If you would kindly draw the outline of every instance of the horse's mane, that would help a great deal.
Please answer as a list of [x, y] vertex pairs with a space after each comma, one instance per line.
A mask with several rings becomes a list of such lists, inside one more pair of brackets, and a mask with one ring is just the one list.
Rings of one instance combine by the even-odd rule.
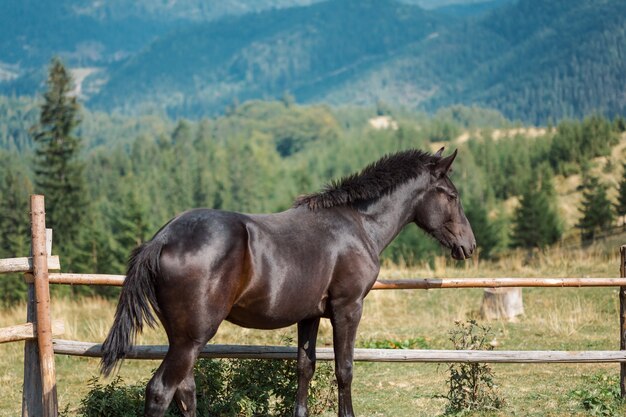
[[420, 175], [428, 165], [437, 162], [440, 157], [416, 149], [412, 149], [384, 156], [376, 162], [370, 164], [361, 171], [331, 182], [319, 192], [298, 197], [294, 203], [294, 207], [305, 206], [312, 210], [352, 204], [359, 202], [377, 199], [383, 195], [391, 192], [400, 185]]

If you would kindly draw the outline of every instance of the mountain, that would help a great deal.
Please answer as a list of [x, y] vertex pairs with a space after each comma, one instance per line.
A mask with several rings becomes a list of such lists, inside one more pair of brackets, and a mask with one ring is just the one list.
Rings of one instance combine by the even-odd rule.
[[31, 94], [40, 87], [45, 76], [45, 67], [53, 56], [61, 56], [71, 67], [94, 67], [105, 71], [118, 62], [127, 59], [172, 30], [194, 22], [215, 20], [225, 16], [258, 12], [263, 10], [311, 4], [314, 0], [227, 0], [216, 2], [208, 2], [201, 0], [173, 0], [158, 2], [151, 0], [3, 0], [0, 5], [0, 88], [6, 92], [21, 94]]
[[626, 104], [626, 3], [622, 0], [513, 0], [435, 2], [430, 0], [406, 0], [401, 3], [390, 0], [281, 0], [204, 2], [200, 0], [170, 0], [166, 2], [116, 0], [106, 1], [60, 0], [56, 3], [34, 0], [10, 0], [0, 3], [0, 94], [31, 94], [41, 88], [48, 60], [55, 51], [74, 69], [80, 92], [90, 107], [129, 113], [163, 110], [174, 116], [195, 117], [223, 112], [226, 107], [246, 99], [278, 97], [289, 91], [300, 102], [371, 104], [381, 102], [433, 111], [442, 106], [458, 103], [496, 108], [510, 118], [539, 123], [592, 113], [625, 114]]
[[537, 0], [521, 0], [517, 3], [507, 4], [481, 17], [462, 20], [412, 46], [407, 51], [335, 88], [331, 94], [313, 98], [333, 103], [352, 102], [370, 102], [375, 99], [431, 110], [455, 103], [478, 105], [497, 109], [510, 118], [535, 123], [542, 123], [567, 117], [579, 117], [595, 112], [613, 115], [626, 113], [626, 2], [615, 0], [594, 1], [588, 0], [559, 0], [548, 2]]
[[136, 53], [159, 36], [163, 36], [175, 26], [176, 22], [164, 22], [137, 16], [111, 20], [100, 19], [77, 12], [75, 8], [79, 2], [75, 0], [59, 0], [55, 2], [36, 0], [5, 0], [0, 3], [0, 88], [5, 94], [29, 95], [40, 89], [46, 76], [46, 67], [54, 55], [62, 57], [71, 67], [90, 67], [105, 68]]
[[[507, 114], [526, 114], [531, 121], [542, 121], [567, 117], [577, 117], [594, 112], [599, 112], [611, 115], [626, 114], [626, 2], [614, 0], [608, 1], [578, 1], [561, 0], [552, 2], [524, 1], [496, 12], [482, 23], [487, 29], [503, 37], [509, 48], [484, 66], [465, 82], [465, 101], [500, 109]], [[498, 75], [491, 79], [492, 72]]]
[[[222, 110], [235, 99], [242, 100], [258, 97], [276, 97], [289, 90], [301, 100], [328, 90], [375, 64], [384, 62], [407, 45], [425, 38], [441, 25], [440, 19], [418, 7], [382, 0], [343, 0], [223, 19], [213, 23], [192, 25], [176, 31], [153, 43], [143, 51], [113, 70], [105, 87], [92, 103], [97, 106], [131, 108], [150, 106], [153, 102], [166, 103], [171, 112], [204, 114]], [[133, 84], [131, 97], [127, 93], [129, 84]]]

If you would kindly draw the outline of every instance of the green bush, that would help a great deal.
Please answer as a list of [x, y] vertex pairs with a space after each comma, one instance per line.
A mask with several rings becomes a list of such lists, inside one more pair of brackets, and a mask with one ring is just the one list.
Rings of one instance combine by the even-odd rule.
[[[121, 377], [117, 376], [108, 385], [102, 385], [96, 376], [90, 379], [88, 383], [90, 390], [87, 395], [81, 402], [78, 415], [87, 417], [103, 417], [107, 416], [116, 417], [132, 417], [141, 416], [143, 412], [145, 384], [138, 384], [127, 386], [123, 385], [123, 381]], [[67, 410], [61, 415], [68, 417], [71, 415]]]
[[[489, 365], [480, 363], [453, 363], [448, 366], [449, 376], [447, 381], [449, 388], [448, 393], [445, 397], [448, 401], [444, 415], [457, 415], [479, 410], [493, 410], [502, 408], [505, 402], [496, 388], [493, 371]], [[488, 342], [492, 337], [490, 329], [479, 324], [472, 319], [464, 323], [456, 321], [454, 329], [450, 331], [450, 340], [456, 350], [490, 350], [494, 349]]]
[[584, 388], [580, 388], [570, 392], [570, 397], [578, 401], [579, 406], [588, 412], [590, 416], [597, 417], [611, 417], [622, 416], [624, 411], [621, 398], [619, 380], [617, 376], [598, 375], [594, 375], [586, 379]]
[[1, 277], [0, 282], [0, 307], [8, 307], [26, 301], [28, 289], [27, 285], [22, 274], [8, 274]]
[[[274, 417], [285, 417], [292, 415], [297, 387], [296, 367], [294, 361], [274, 360], [218, 360], [200, 359], [195, 366], [197, 404], [198, 416], [243, 417], [261, 416]], [[134, 417], [143, 415], [145, 386], [147, 381], [131, 385], [124, 385], [122, 378], [118, 376], [105, 386], [95, 377], [89, 381], [90, 391], [81, 401], [78, 413], [79, 417]], [[310, 385], [309, 396], [309, 407], [311, 415], [316, 415], [335, 409], [336, 387], [332, 366], [326, 362], [318, 363], [315, 375]], [[181, 415], [176, 405], [172, 403], [165, 417], [177, 417]], [[62, 415], [69, 416], [69, 412], [65, 411]]]

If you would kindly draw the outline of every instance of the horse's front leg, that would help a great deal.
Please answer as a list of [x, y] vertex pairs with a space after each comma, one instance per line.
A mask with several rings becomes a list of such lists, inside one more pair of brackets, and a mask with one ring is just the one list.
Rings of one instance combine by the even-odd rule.
[[313, 376], [315, 370], [316, 356], [316, 342], [320, 319], [321, 318], [308, 319], [298, 322], [298, 352], [297, 365], [298, 385], [294, 413], [294, 417], [308, 417], [308, 408], [307, 404], [309, 383]]
[[331, 321], [333, 328], [333, 342], [335, 358], [335, 370], [338, 386], [338, 413], [339, 417], [354, 417], [351, 395], [351, 386], [353, 375], [353, 363], [354, 347], [357, 328], [361, 317], [362, 309], [362, 300], [358, 300], [347, 303], [337, 302], [333, 303]]

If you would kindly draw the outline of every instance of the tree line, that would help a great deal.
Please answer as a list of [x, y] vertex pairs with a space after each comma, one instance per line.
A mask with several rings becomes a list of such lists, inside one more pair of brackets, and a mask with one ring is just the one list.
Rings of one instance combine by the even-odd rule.
[[[289, 94], [276, 101], [254, 101], [231, 104], [223, 116], [211, 119], [174, 121], [159, 115], [132, 117], [94, 113], [82, 108], [71, 92], [71, 78], [60, 60], [54, 60], [50, 66], [46, 94], [38, 101], [21, 98], [0, 98], [0, 114], [19, 115], [0, 119], [0, 251], [0, 257], [24, 256], [29, 250], [28, 195], [34, 192], [45, 194], [48, 226], [54, 228], [54, 251], [61, 256], [63, 271], [109, 273], [123, 273], [128, 253], [173, 216], [194, 206], [246, 212], [274, 212], [288, 209], [297, 195], [317, 190], [330, 180], [352, 173], [387, 153], [409, 148], [429, 149], [434, 142], [446, 144], [468, 129], [477, 136], [460, 145], [454, 179], [462, 195], [466, 212], [475, 230], [482, 257], [492, 257], [511, 247], [543, 247], [559, 241], [565, 232], [553, 183], [555, 174], [584, 176], [580, 228], [584, 240], [612, 224], [616, 216], [626, 216], [626, 180], [620, 184], [618, 201], [609, 201], [606, 187], [588, 172], [592, 159], [608, 155], [626, 126], [622, 118], [611, 120], [594, 115], [581, 120], [564, 120], [538, 138], [492, 139], [491, 129], [516, 127], [495, 111], [455, 106], [431, 115], [393, 108], [380, 102], [375, 108], [311, 106], [298, 106]], [[382, 256], [394, 262], [416, 263], [442, 252], [438, 245], [410, 226], [387, 249]], [[21, 299], [26, 288], [20, 277], [0, 280], [3, 303]], [[391, 116], [398, 124], [397, 129], [373, 129], [367, 121], [376, 115]], [[61, 288], [56, 291], [113, 294], [114, 288]], [[520, 202], [512, 214], [503, 210], [504, 202], [517, 197]]]

